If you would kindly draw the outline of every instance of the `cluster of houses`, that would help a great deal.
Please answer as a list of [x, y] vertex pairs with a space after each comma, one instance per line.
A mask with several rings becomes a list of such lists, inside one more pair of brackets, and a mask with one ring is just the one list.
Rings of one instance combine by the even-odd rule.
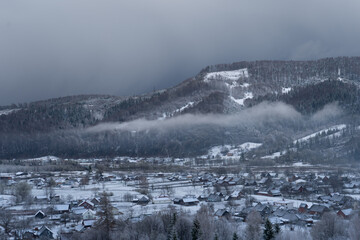
[[[318, 221], [325, 212], [334, 212], [339, 216], [348, 219], [355, 214], [359, 212], [359, 202], [349, 195], [353, 193], [359, 193], [360, 185], [360, 181], [357, 177], [341, 176], [334, 174], [309, 174], [305, 173], [284, 175], [286, 174], [268, 173], [250, 174], [246, 173], [239, 176], [217, 176], [211, 173], [201, 173], [196, 176], [184, 173], [178, 175], [174, 174], [167, 178], [171, 181], [177, 181], [189, 179], [195, 183], [201, 183], [205, 187], [213, 187], [214, 191], [209, 192], [198, 196], [190, 195], [186, 195], [181, 198], [176, 198], [172, 199], [172, 203], [187, 206], [192, 206], [200, 204], [201, 202], [212, 203], [219, 203], [223, 202], [225, 207], [227, 202], [235, 201], [235, 203], [228, 204], [230, 207], [219, 209], [213, 214], [217, 217], [222, 217], [231, 218], [238, 221], [245, 221], [248, 214], [253, 211], [257, 211], [264, 219], [268, 218], [272, 223], [281, 225], [286, 224], [307, 226], [311, 226], [315, 221]], [[250, 206], [241, 206], [238, 209], [236, 201], [246, 198], [253, 198]], [[294, 207], [294, 201], [299, 202], [304, 201], [298, 206]], [[261, 196], [261, 200], [257, 200], [256, 196]], [[147, 203], [151, 202], [149, 199]]]
[[[71, 201], [70, 203], [48, 204], [45, 209], [33, 210], [25, 210], [19, 209], [11, 210], [13, 215], [19, 215], [30, 220], [31, 223], [28, 229], [20, 234], [19, 233], [15, 234], [23, 239], [57, 239], [57, 234], [51, 230], [54, 226], [64, 226], [63, 231], [68, 232], [82, 232], [91, 227], [98, 221], [97, 213], [100, 202], [99, 198], [94, 198], [78, 201]], [[117, 211], [114, 211], [113, 214], [121, 214]]]
[[[319, 173], [309, 172], [305, 173], [247, 172], [236, 174], [227, 174], [221, 175], [209, 172], [185, 172], [168, 174], [156, 173], [146, 175], [149, 195], [141, 194], [130, 200], [134, 204], [130, 206], [157, 204], [189, 207], [204, 204], [216, 205], [213, 217], [230, 219], [236, 221], [246, 221], [248, 214], [254, 211], [259, 212], [263, 219], [269, 219], [272, 223], [281, 225], [283, 224], [309, 226], [320, 219], [325, 212], [334, 212], [342, 218], [348, 219], [359, 212], [359, 203], [353, 196], [360, 193], [360, 177], [356, 175], [346, 175], [335, 173]], [[81, 232], [93, 226], [98, 220], [98, 215], [100, 200], [97, 198], [77, 200], [63, 200], [55, 192], [51, 194], [34, 196], [33, 205], [38, 206], [47, 206], [37, 208], [33, 206], [30, 211], [22, 208], [13, 208], [12, 213], [18, 216], [25, 216], [33, 219], [31, 227], [22, 236], [26, 239], [44, 238], [49, 239], [56, 238], [56, 234], [51, 230], [55, 226], [61, 226], [63, 232]], [[79, 188], [83, 185], [89, 185], [103, 181], [121, 181], [135, 189], [140, 186], [141, 178], [139, 174], [124, 174], [104, 173], [100, 175], [93, 173], [84, 172], [76, 176], [71, 173], [51, 176], [52, 181], [55, 188]], [[31, 174], [19, 172], [15, 174], [0, 174], [0, 179], [10, 186], [20, 181], [26, 181], [36, 188], [46, 190], [49, 184], [49, 176], [45, 174]], [[181, 191], [185, 195], [180, 197], [170, 191], [166, 194], [155, 194], [152, 185], [160, 182], [161, 187], [195, 187], [203, 189], [202, 193], [198, 195]], [[124, 215], [118, 208], [113, 207], [113, 214], [120, 216]], [[142, 219], [137, 216], [132, 216], [130, 220], [123, 216], [123, 220], [137, 221]], [[124, 201], [114, 198], [115, 201]]]

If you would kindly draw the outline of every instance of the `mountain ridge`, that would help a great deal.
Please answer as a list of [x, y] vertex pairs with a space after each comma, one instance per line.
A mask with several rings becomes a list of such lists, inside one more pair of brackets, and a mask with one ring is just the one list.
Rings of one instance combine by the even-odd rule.
[[[80, 156], [113, 156], [117, 155], [160, 156], [170, 155], [177, 156], [194, 156], [206, 153], [211, 147], [221, 144], [240, 144], [253, 141], [263, 143], [259, 151], [270, 153], [275, 145], [290, 145], [294, 137], [303, 131], [350, 122], [357, 125], [359, 112], [360, 57], [340, 57], [306, 61], [260, 61], [213, 65], [203, 69], [196, 75], [171, 88], [131, 97], [121, 97], [106, 95], [81, 95], [71, 96], [0, 108], [0, 132], [3, 136], [0, 140], [0, 158], [5, 158], [50, 155], [73, 157]], [[249, 115], [256, 120], [262, 113], [254, 113], [258, 111], [271, 109], [276, 112], [275, 107], [286, 109], [279, 114], [284, 114], [283, 119], [271, 115], [266, 121], [260, 120], [258, 125], [247, 122], [240, 124], [214, 124], [207, 120], [204, 125], [190, 125], [170, 128], [166, 130], [151, 129], [136, 132], [136, 140], [130, 130], [120, 130], [89, 133], [87, 129], [101, 124], [114, 123], [125, 124], [142, 119], [153, 125], [158, 125], [169, 119], [186, 119], [177, 117], [189, 115], [194, 116], [193, 121], [204, 121], [206, 115], [215, 114], [220, 119], [227, 116]], [[329, 119], [315, 120], [313, 116], [324, 110], [331, 113]], [[292, 119], [287, 123], [286, 112], [299, 112], [294, 115], [301, 120]], [[283, 102], [289, 105], [282, 105], [260, 104], [264, 102]], [[327, 105], [336, 103], [336, 107], [326, 108]], [[271, 139], [278, 136], [278, 143]]]

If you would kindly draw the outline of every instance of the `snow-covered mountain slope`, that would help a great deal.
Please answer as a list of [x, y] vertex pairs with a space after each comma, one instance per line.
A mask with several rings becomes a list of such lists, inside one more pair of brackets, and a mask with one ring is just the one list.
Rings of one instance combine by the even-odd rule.
[[[356, 119], [360, 112], [358, 86], [360, 79], [360, 57], [344, 57], [322, 59], [314, 61], [267, 61], [241, 62], [209, 66], [200, 71], [197, 75], [186, 80], [171, 88], [136, 96], [126, 97], [95, 95], [85, 95], [60, 98], [8, 107], [0, 107], [0, 134], [5, 137], [0, 139], [0, 157], [25, 156], [30, 153], [38, 156], [75, 154], [90, 155], [123, 154], [164, 155], [168, 154], [192, 156], [214, 155], [217, 148], [207, 152], [214, 146], [230, 145], [229, 155], [237, 156], [244, 151], [240, 145], [247, 142], [263, 143], [255, 148], [247, 147], [259, 158], [283, 151], [296, 141], [306, 144], [307, 140], [312, 138], [314, 129], [324, 129], [313, 134], [325, 134], [328, 138], [345, 137], [340, 124], [360, 124], [353, 120], [349, 120], [351, 115]], [[132, 132], [122, 131], [89, 133], [87, 129], [98, 125], [130, 123], [135, 121], [146, 124], [165, 124], [170, 128], [161, 128], [156, 131], [143, 127], [144, 131]], [[324, 106], [334, 102], [338, 102], [338, 111], [331, 112], [332, 116], [328, 118], [322, 113], [312, 118], [315, 113], [323, 110]], [[287, 103], [278, 105], [282, 109], [257, 108], [263, 101]], [[208, 120], [201, 124], [192, 125], [199, 115], [202, 120], [209, 116], [216, 122], [223, 118], [226, 123], [214, 125]], [[229, 125], [228, 116], [242, 116], [248, 111], [254, 114], [241, 122], [236, 118]], [[347, 152], [354, 153], [355, 140], [347, 145]], [[278, 118], [274, 112], [284, 116], [297, 115], [294, 117]], [[179, 127], [186, 119], [188, 127]], [[328, 126], [338, 126], [330, 130]], [[337, 144], [344, 146], [344, 141]]]

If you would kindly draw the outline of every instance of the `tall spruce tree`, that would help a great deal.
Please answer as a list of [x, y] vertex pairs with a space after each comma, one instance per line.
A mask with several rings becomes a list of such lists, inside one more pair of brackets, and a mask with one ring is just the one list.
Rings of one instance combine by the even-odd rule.
[[235, 234], [234, 232], [232, 240], [238, 240], [239, 238], [236, 232]]
[[264, 235], [264, 239], [266, 240], [270, 240], [274, 239], [275, 236], [272, 224], [271, 223], [268, 218], [265, 223]]
[[275, 234], [279, 234], [281, 230], [280, 227], [280, 225], [279, 224], [275, 224], [274, 228]]
[[192, 236], [192, 240], [198, 240], [201, 235], [200, 227], [200, 223], [196, 217], [193, 223], [193, 226], [191, 234]]

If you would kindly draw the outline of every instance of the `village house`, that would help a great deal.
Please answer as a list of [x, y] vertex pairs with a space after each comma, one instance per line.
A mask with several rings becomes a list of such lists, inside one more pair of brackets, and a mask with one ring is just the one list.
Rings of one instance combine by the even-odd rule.
[[153, 198], [152, 202], [154, 203], [152, 204], [171, 204], [172, 202], [172, 201], [168, 196], [164, 195], [160, 195], [160, 196]]
[[183, 198], [176, 198], [173, 200], [174, 204], [178, 204], [186, 206], [191, 206], [196, 205], [200, 202], [199, 201], [195, 196], [191, 195], [188, 195]]
[[207, 202], [221, 202], [221, 196], [215, 193], [210, 194], [207, 198], [206, 201]]
[[309, 208], [308, 212], [309, 214], [314, 215], [322, 216], [325, 212], [329, 211], [328, 207], [322, 205], [314, 204]]
[[82, 213], [82, 219], [85, 220], [96, 219], [96, 212], [90, 209], [86, 209], [88, 210], [84, 210], [86, 211]]
[[34, 217], [39, 219], [43, 219], [47, 216], [46, 215], [43, 211], [39, 210], [39, 212], [38, 210], [34, 216]]
[[140, 205], [147, 205], [150, 201], [150, 199], [146, 196], [142, 196], [141, 198], [137, 199], [136, 199], [132, 202], [135, 202]]
[[306, 213], [308, 209], [308, 205], [304, 203], [301, 203], [298, 209], [298, 212], [302, 213]]
[[355, 211], [352, 209], [341, 209], [343, 210], [339, 210], [337, 213], [337, 215], [343, 218], [348, 219], [349, 219], [354, 215]]
[[86, 200], [82, 202], [78, 205], [87, 209], [89, 209], [94, 210], [95, 206], [96, 205], [92, 202], [88, 200]]
[[48, 203], [50, 201], [49, 197], [48, 197], [44, 195], [38, 195], [40, 196], [35, 196], [34, 198], [34, 202], [37, 203]]
[[219, 218], [223, 218], [230, 219], [231, 217], [231, 213], [225, 209], [219, 209], [215, 212], [214, 216], [215, 216]]
[[70, 209], [70, 208], [69, 204], [57, 204], [56, 206], [55, 204], [53, 209], [55, 214], [57, 214], [68, 213]]
[[38, 236], [38, 238], [43, 239], [55, 239], [54, 234], [48, 227], [44, 226], [42, 226], [37, 233], [36, 236]]

